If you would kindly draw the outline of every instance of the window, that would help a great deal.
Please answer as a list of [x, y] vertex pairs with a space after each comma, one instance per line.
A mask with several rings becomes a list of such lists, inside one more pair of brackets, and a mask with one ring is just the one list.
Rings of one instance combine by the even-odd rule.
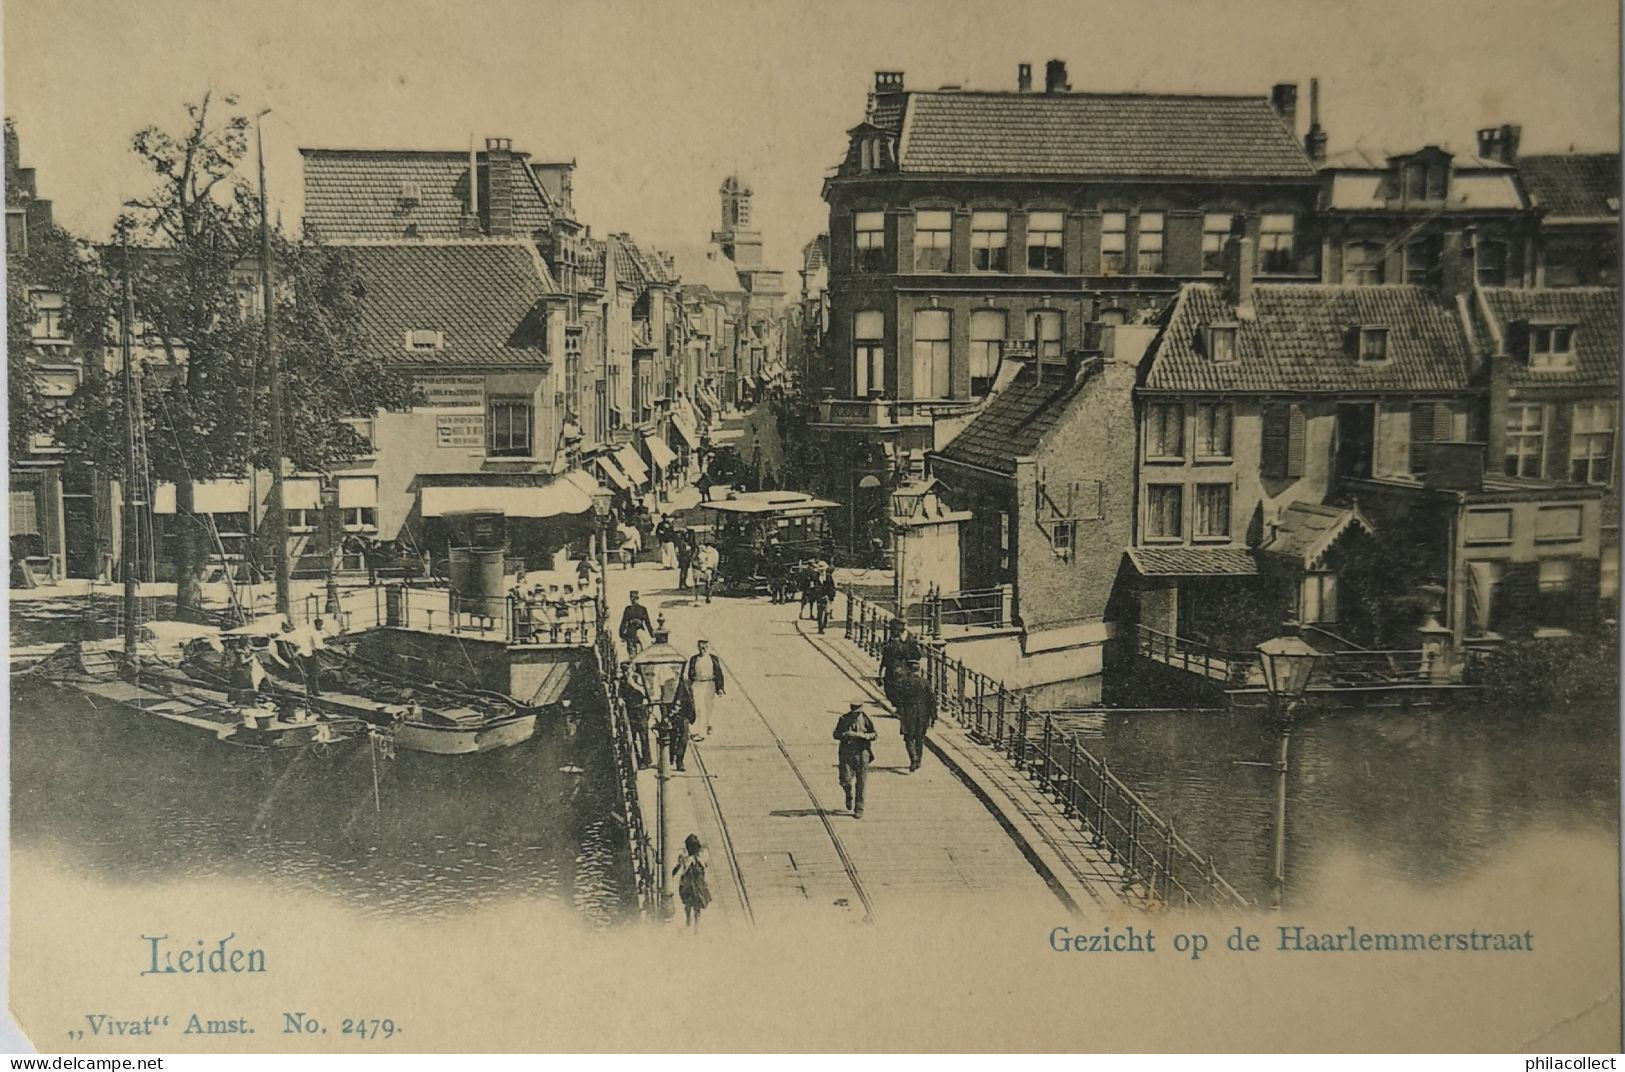
[[1497, 597], [1505, 572], [1505, 562], [1498, 560], [1479, 560], [1468, 562], [1468, 631], [1470, 635], [1480, 636], [1493, 631], [1499, 623], [1500, 606]]
[[378, 478], [371, 476], [357, 477], [340, 477], [337, 482], [338, 502], [343, 530], [347, 532], [374, 532], [378, 530], [377, 494]]
[[1148, 460], [1183, 460], [1184, 406], [1180, 403], [1153, 403], [1148, 404], [1146, 416], [1146, 456]]
[[68, 341], [63, 318], [65, 304], [62, 294], [50, 291], [34, 291], [30, 295], [35, 314], [35, 320], [32, 331], [32, 338], [35, 343], [63, 343]]
[[1539, 404], [1511, 404], [1507, 412], [1505, 475], [1538, 479], [1544, 477], [1544, 453], [1547, 406]]
[[1537, 542], [1574, 542], [1581, 538], [1583, 530], [1583, 506], [1575, 504], [1540, 507], [1536, 515], [1535, 538]]
[[533, 453], [532, 441], [533, 409], [531, 400], [527, 398], [492, 398], [488, 408], [488, 456], [497, 457], [511, 456], [528, 457]]
[[1202, 272], [1210, 274], [1217, 274], [1223, 271], [1224, 246], [1231, 230], [1232, 215], [1228, 213], [1206, 213], [1203, 218], [1202, 249]]
[[1029, 213], [1027, 232], [1027, 263], [1030, 271], [1057, 273], [1064, 271], [1062, 212], [1043, 211]]
[[1049, 536], [1052, 548], [1059, 558], [1070, 561], [1076, 545], [1076, 521], [1069, 519], [1055, 521]]
[[860, 311], [854, 314], [853, 328], [854, 348], [854, 397], [862, 399], [884, 392], [884, 314], [880, 311]]
[[1237, 361], [1236, 343], [1238, 330], [1236, 325], [1215, 325], [1209, 327], [1207, 345], [1209, 357], [1214, 364], [1233, 364]]
[[1262, 413], [1260, 469], [1263, 476], [1278, 479], [1294, 479], [1303, 476], [1305, 451], [1305, 420], [1302, 406], [1295, 404], [1266, 405]]
[[983, 211], [971, 213], [971, 247], [972, 269], [978, 271], [1004, 272], [1008, 270], [1008, 216], [1005, 212]]
[[1435, 165], [1427, 169], [1427, 199], [1431, 201], [1441, 201], [1446, 198], [1448, 182], [1448, 167]]
[[1540, 559], [1538, 566], [1538, 595], [1536, 613], [1536, 627], [1551, 629], [1568, 629], [1574, 620], [1575, 590], [1574, 560], [1562, 558]]
[[434, 351], [443, 349], [444, 345], [443, 333], [434, 330], [422, 329], [416, 329], [406, 332], [406, 349], [414, 351]]
[[1227, 459], [1231, 456], [1232, 440], [1233, 406], [1228, 403], [1197, 403], [1196, 408], [1196, 438], [1194, 446], [1194, 454], [1197, 459]]
[[1042, 310], [1033, 312], [1029, 315], [1028, 336], [1032, 343], [1035, 355], [1041, 360], [1059, 360], [1062, 355], [1062, 317], [1059, 311]]
[[1142, 274], [1161, 274], [1164, 269], [1164, 237], [1165, 215], [1160, 212], [1142, 212], [1139, 218], [1139, 227], [1137, 251], [1137, 273]]
[[914, 313], [913, 372], [912, 397], [916, 399], [945, 398], [950, 396], [950, 314], [947, 310], [925, 309]]
[[1175, 484], [1152, 484], [1147, 486], [1146, 537], [1148, 541], [1168, 541], [1181, 539], [1183, 532], [1182, 502], [1183, 486]]
[[1426, 196], [1427, 176], [1427, 169], [1424, 164], [1414, 163], [1407, 166], [1404, 171], [1405, 191], [1406, 200], [1417, 201], [1424, 200]]
[[1000, 552], [999, 561], [1001, 571], [1010, 569], [1011, 534], [1010, 516], [1007, 512], [1001, 511], [998, 515], [999, 541]]
[[983, 310], [972, 311], [970, 325], [970, 391], [973, 398], [987, 395], [997, 374], [1002, 355], [1007, 323], [1004, 310]]
[[1104, 212], [1102, 218], [1100, 274], [1111, 275], [1122, 273], [1126, 267], [1126, 249], [1127, 217], [1125, 212]]
[[1195, 489], [1193, 539], [1201, 541], [1229, 541], [1231, 529], [1231, 489], [1229, 484], [1198, 484]]
[[1437, 259], [1436, 245], [1430, 238], [1407, 243], [1404, 248], [1404, 280], [1407, 284], [1424, 285], [1429, 282], [1430, 276]]
[[1265, 213], [1260, 218], [1259, 271], [1268, 274], [1289, 273], [1293, 270], [1295, 218], [1291, 213]]
[[1336, 622], [1338, 617], [1338, 579], [1336, 573], [1324, 572], [1306, 573], [1303, 578], [1301, 589], [1301, 614], [1300, 621], [1306, 624], [1331, 624]]
[[877, 211], [855, 213], [854, 217], [855, 237], [855, 268], [861, 272], [881, 272], [885, 270], [885, 260], [884, 213]]
[[1359, 332], [1359, 361], [1363, 363], [1384, 363], [1388, 357], [1388, 329], [1384, 327], [1360, 327]]
[[1570, 479], [1576, 483], [1606, 485], [1611, 483], [1615, 427], [1615, 406], [1610, 402], [1580, 402], [1573, 405], [1570, 460]]
[[1479, 285], [1498, 287], [1506, 285], [1509, 254], [1507, 244], [1503, 242], [1483, 242], [1478, 245], [1477, 258], [1477, 277]]
[[1536, 370], [1567, 370], [1574, 368], [1574, 329], [1572, 325], [1534, 324], [1529, 327], [1529, 367]]
[[1380, 284], [1383, 280], [1382, 247], [1373, 243], [1356, 242], [1348, 244], [1345, 248], [1343, 270], [1343, 285], [1348, 286], [1360, 286]]
[[916, 211], [914, 247], [916, 271], [949, 271], [951, 264], [952, 212], [947, 210]]

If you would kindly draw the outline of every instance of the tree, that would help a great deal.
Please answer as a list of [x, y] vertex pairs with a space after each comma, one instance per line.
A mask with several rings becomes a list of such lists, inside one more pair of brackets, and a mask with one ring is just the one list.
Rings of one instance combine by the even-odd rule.
[[[176, 485], [174, 560], [178, 604], [183, 614], [199, 606], [201, 576], [211, 548], [208, 523], [194, 512], [194, 487], [200, 481], [235, 478], [273, 465], [264, 324], [254, 302], [259, 264], [259, 209], [251, 188], [238, 172], [248, 152], [248, 118], [234, 112], [220, 121], [212, 113], [210, 93], [188, 108], [189, 126], [176, 136], [151, 126], [134, 135], [132, 147], [159, 180], [123, 222], [135, 247], [127, 267], [116, 250], [107, 257], [116, 272], [130, 270], [144, 353], [156, 359], [143, 363], [144, 430], [152, 479]], [[316, 472], [357, 457], [366, 443], [344, 420], [410, 404], [411, 380], [365, 351], [360, 319], [362, 290], [351, 259], [340, 251], [290, 240], [274, 233], [276, 345], [283, 367], [283, 409], [289, 460], [295, 469]], [[122, 400], [115, 384], [102, 383], [98, 390], [82, 392], [73, 426], [79, 444], [116, 473], [121, 467]], [[227, 95], [223, 105], [234, 110], [237, 100]]]

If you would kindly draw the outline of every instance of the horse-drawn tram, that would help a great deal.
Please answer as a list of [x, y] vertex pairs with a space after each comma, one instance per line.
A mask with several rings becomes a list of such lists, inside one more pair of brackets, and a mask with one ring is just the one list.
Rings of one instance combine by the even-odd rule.
[[718, 550], [720, 587], [726, 592], [748, 592], [766, 590], [776, 570], [797, 571], [813, 561], [832, 559], [833, 539], [826, 513], [840, 504], [791, 490], [733, 493], [726, 498], [702, 504], [712, 514], [711, 541]]

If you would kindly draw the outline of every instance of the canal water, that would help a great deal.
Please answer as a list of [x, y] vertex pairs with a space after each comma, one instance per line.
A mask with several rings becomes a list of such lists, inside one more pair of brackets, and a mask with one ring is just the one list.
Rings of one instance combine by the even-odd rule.
[[[575, 732], [544, 716], [532, 741], [483, 755], [435, 756], [400, 750], [392, 759], [361, 743], [324, 758], [305, 751], [289, 757], [248, 752], [113, 709], [97, 709], [75, 694], [28, 686], [13, 690], [11, 717], [12, 838], [18, 848], [32, 849], [109, 883], [163, 883], [179, 879], [237, 879], [331, 896], [363, 915], [432, 916], [474, 909], [499, 901], [532, 898], [565, 904], [591, 924], [608, 925], [627, 913], [632, 881], [614, 827], [615, 795], [604, 733], [590, 718]], [[22, 623], [13, 633], [16, 643], [39, 642], [41, 632]]]
[[[1372, 885], [1397, 883], [1423, 891], [1448, 888], [1550, 834], [1592, 838], [1609, 854], [1617, 852], [1620, 758], [1617, 713], [1601, 703], [1594, 707], [1548, 711], [1469, 705], [1401, 711], [1397, 709], [1314, 713], [1297, 721], [1290, 740], [1287, 817], [1288, 905], [1302, 903], [1334, 864], [1350, 861]], [[1275, 827], [1277, 733], [1258, 711], [1128, 712], [1055, 718], [1200, 852], [1211, 855], [1220, 873], [1252, 901], [1268, 903]]]

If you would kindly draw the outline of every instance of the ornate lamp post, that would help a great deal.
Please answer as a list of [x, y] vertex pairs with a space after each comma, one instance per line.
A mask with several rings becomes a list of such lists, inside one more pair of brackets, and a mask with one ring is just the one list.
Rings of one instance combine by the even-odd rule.
[[1285, 885], [1285, 845], [1287, 782], [1290, 742], [1294, 711], [1308, 685], [1319, 652], [1296, 635], [1296, 623], [1287, 623], [1284, 634], [1257, 646], [1270, 699], [1270, 712], [1279, 734], [1279, 751], [1276, 765], [1276, 806], [1272, 880], [1271, 909], [1278, 910], [1282, 907]]
[[630, 668], [641, 678], [651, 705], [657, 708], [660, 718], [656, 725], [657, 772], [657, 812], [656, 833], [659, 911], [662, 919], [671, 919], [675, 912], [669, 887], [670, 871], [668, 867], [668, 826], [666, 800], [666, 788], [669, 777], [669, 726], [674, 714], [679, 683], [688, 657], [670, 644], [664, 614], [657, 617], [651, 645], [630, 661]]
[[597, 546], [599, 622], [601, 628], [608, 620], [607, 585], [607, 543], [613, 493], [604, 483], [600, 482], [592, 495], [592, 506], [597, 528]]

